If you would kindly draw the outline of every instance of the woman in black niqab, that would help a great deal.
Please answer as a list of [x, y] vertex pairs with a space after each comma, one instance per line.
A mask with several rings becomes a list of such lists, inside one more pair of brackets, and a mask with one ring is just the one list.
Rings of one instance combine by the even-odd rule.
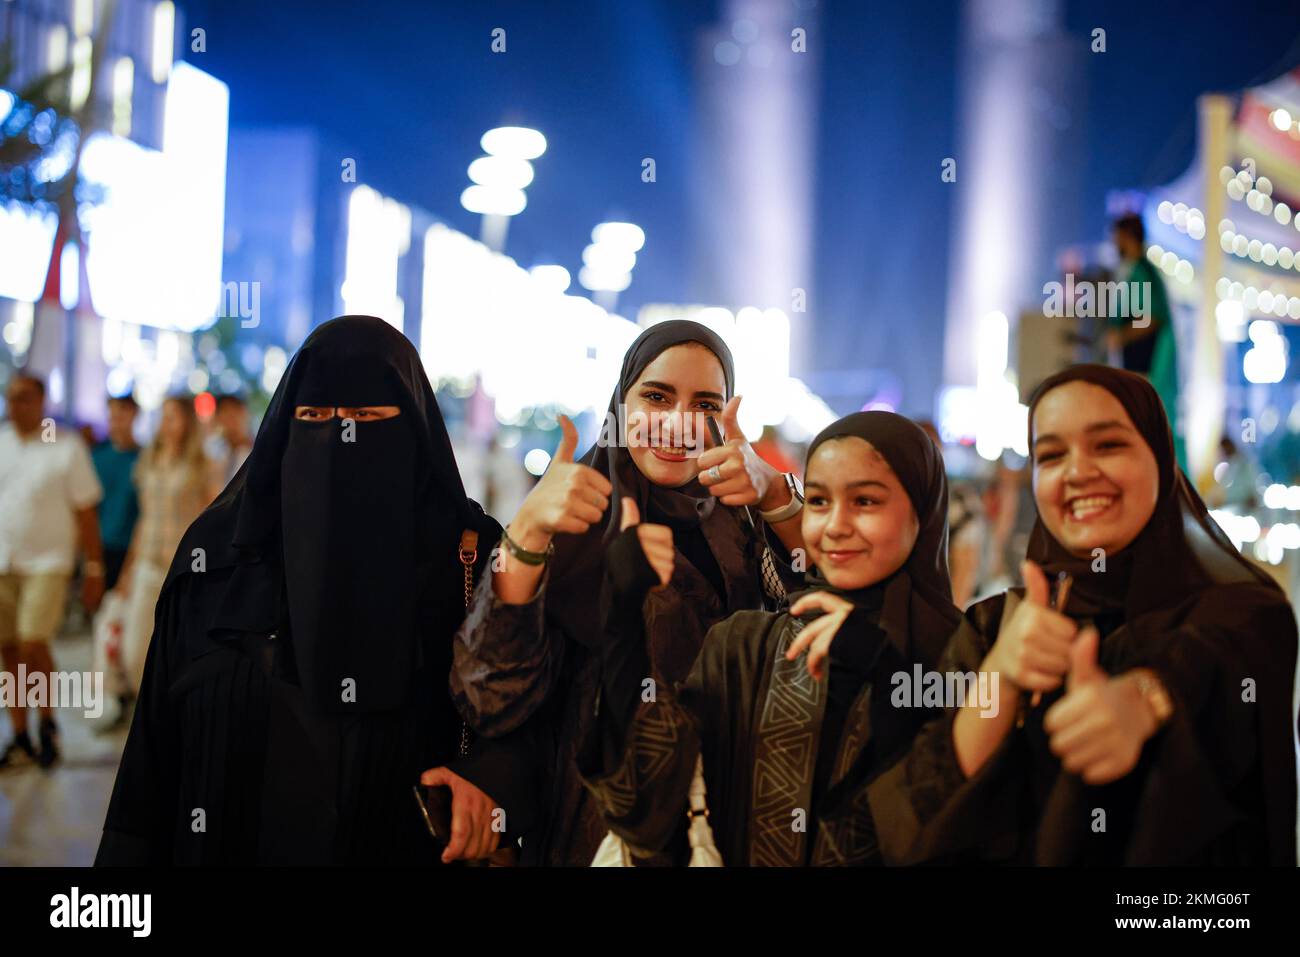
[[[463, 729], [446, 692], [451, 637], [464, 614], [464, 572], [459, 549], [466, 529], [490, 544], [500, 528], [466, 497], [438, 405], [413, 346], [396, 329], [375, 317], [345, 316], [313, 331], [289, 364], [264, 417], [252, 453], [221, 495], [188, 530], [176, 555], [158, 605], [145, 678], [108, 814], [97, 863], [426, 863], [437, 858], [411, 794], [422, 770], [445, 764], [489, 792], [505, 796], [509, 775], [499, 758], [457, 760]], [[396, 408], [392, 416], [362, 411], [345, 421], [333, 409]], [[203, 829], [192, 828], [194, 809], [202, 809]], [[329, 410], [296, 416], [300, 406]], [[478, 549], [479, 571], [490, 549]]]

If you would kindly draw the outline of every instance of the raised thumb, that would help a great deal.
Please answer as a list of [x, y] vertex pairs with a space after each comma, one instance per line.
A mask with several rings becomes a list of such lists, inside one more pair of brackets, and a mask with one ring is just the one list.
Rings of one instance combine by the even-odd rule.
[[640, 520], [639, 510], [634, 498], [624, 496], [621, 500], [622, 505], [621, 509], [620, 530], [624, 530], [639, 524]]
[[743, 442], [746, 438], [739, 425], [738, 418], [738, 411], [742, 396], [734, 396], [726, 405], [721, 415], [722, 434], [724, 441], [738, 440]]
[[1070, 653], [1070, 670], [1067, 680], [1067, 691], [1085, 684], [1105, 680], [1106, 674], [1097, 661], [1099, 642], [1099, 635], [1095, 627], [1089, 626], [1079, 632], [1071, 646]]
[[570, 419], [566, 415], [560, 414], [558, 419], [562, 432], [562, 437], [554, 456], [554, 460], [565, 463], [572, 463], [578, 440], [578, 434], [576, 428]]
[[1050, 599], [1050, 589], [1047, 577], [1040, 567], [1033, 561], [1027, 559], [1021, 563], [1021, 572], [1026, 591], [1025, 598], [1029, 603], [1044, 607], [1048, 607]]

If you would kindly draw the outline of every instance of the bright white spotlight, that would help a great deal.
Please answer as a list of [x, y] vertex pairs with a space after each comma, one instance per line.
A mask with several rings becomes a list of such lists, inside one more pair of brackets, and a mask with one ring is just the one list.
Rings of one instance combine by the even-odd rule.
[[636, 261], [635, 253], [619, 247], [603, 243], [596, 243], [585, 246], [582, 256], [584, 264], [599, 272], [606, 273], [620, 273], [629, 272], [634, 268]]
[[522, 212], [526, 205], [526, 195], [521, 189], [506, 189], [475, 185], [466, 188], [461, 195], [461, 204], [469, 212], [484, 215], [514, 216]]
[[504, 156], [484, 156], [473, 161], [468, 168], [469, 178], [475, 183], [486, 187], [500, 189], [523, 189], [531, 183], [534, 177], [533, 167], [527, 160]]
[[571, 283], [571, 277], [569, 271], [564, 266], [549, 264], [532, 266], [529, 273], [547, 288], [558, 293], [564, 293], [569, 287]]
[[500, 127], [488, 131], [481, 137], [481, 146], [485, 153], [495, 156], [526, 160], [532, 160], [542, 155], [547, 147], [546, 139], [538, 130], [521, 127]]
[[524, 467], [531, 474], [535, 476], [541, 476], [546, 470], [551, 458], [550, 454], [544, 450], [539, 448], [535, 448], [526, 453], [524, 460]]
[[592, 291], [622, 292], [631, 284], [631, 272], [617, 273], [607, 273], [596, 270], [589, 266], [584, 266], [579, 273], [579, 282], [585, 288]]
[[623, 222], [606, 222], [598, 225], [593, 229], [592, 239], [595, 244], [608, 245], [633, 252], [637, 252], [644, 246], [645, 238], [644, 230], [634, 224]]

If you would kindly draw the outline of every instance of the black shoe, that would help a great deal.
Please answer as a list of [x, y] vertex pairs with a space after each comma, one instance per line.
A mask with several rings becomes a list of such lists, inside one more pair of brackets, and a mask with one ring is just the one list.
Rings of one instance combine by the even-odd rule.
[[23, 731], [16, 734], [0, 756], [0, 768], [11, 768], [27, 766], [36, 762], [37, 757], [27, 732]]
[[41, 722], [39, 737], [40, 743], [40, 749], [36, 759], [42, 768], [50, 768], [60, 757], [57, 743], [58, 729], [53, 721], [48, 719]]

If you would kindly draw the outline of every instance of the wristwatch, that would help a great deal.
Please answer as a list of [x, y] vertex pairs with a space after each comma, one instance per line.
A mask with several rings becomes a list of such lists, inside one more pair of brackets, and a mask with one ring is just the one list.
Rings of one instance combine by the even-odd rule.
[[791, 494], [791, 499], [785, 506], [769, 511], [760, 511], [761, 518], [768, 524], [774, 524], [784, 522], [799, 514], [804, 505], [804, 496], [802, 482], [792, 473], [783, 473], [783, 477]]
[[1151, 669], [1141, 668], [1134, 671], [1136, 685], [1139, 692], [1150, 708], [1156, 720], [1157, 730], [1167, 722], [1174, 711], [1173, 701], [1163, 683]]

